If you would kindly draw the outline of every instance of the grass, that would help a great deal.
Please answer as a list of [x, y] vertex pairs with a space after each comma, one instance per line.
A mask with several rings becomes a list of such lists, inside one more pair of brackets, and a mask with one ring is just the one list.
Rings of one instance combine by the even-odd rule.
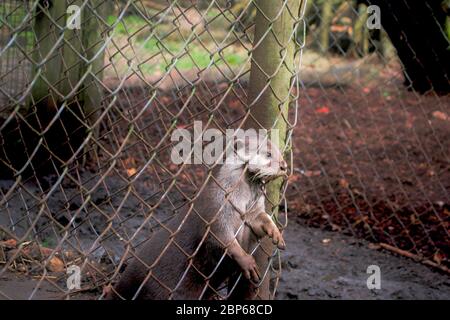
[[50, 238], [46, 238], [42, 240], [41, 245], [46, 248], [51, 248], [55, 246], [55, 242], [54, 239]]
[[[175, 67], [179, 70], [203, 69], [207, 67], [211, 64], [220, 65], [226, 64], [232, 67], [237, 67], [245, 63], [247, 59], [247, 55], [246, 51], [236, 47], [231, 46], [226, 49], [221, 56], [217, 53], [211, 54], [216, 48], [214, 44], [206, 33], [201, 38], [201, 44], [199, 39], [195, 39], [186, 46], [182, 38], [178, 32], [174, 32], [171, 36], [170, 31], [174, 26], [166, 23], [156, 26], [153, 35], [151, 27], [143, 18], [135, 15], [130, 15], [123, 18], [115, 27], [115, 36], [119, 42], [121, 37], [123, 41], [131, 41], [133, 47], [137, 52], [141, 61], [151, 58], [149, 62], [141, 65], [141, 70], [147, 73], [158, 71], [162, 73], [164, 72], [175, 63]], [[109, 16], [107, 21], [111, 25], [116, 22], [117, 17], [113, 16]], [[202, 44], [211, 49], [203, 48]], [[218, 31], [223, 31], [223, 27]], [[220, 41], [223, 39], [216, 39]]]
[[[202, 69], [207, 67], [212, 61], [218, 65], [226, 63], [231, 66], [237, 66], [245, 62], [246, 56], [239, 53], [231, 52], [226, 54], [222, 57], [217, 53], [211, 55], [208, 50], [195, 43], [190, 44], [184, 49], [184, 43], [170, 40], [170, 41], [161, 42], [153, 38], [144, 43], [144, 47], [149, 55], [154, 55], [160, 52], [168, 53], [165, 56], [171, 56], [178, 60], [175, 63], [176, 68], [183, 70], [191, 69], [195, 67]], [[162, 60], [159, 66], [160, 71], [164, 71], [171, 64], [168, 60], [168, 64]]]
[[[121, 21], [115, 26], [115, 30], [116, 34], [124, 35], [131, 34], [135, 32], [140, 28], [147, 23], [144, 19], [138, 16], [134, 15], [130, 15], [123, 17]], [[107, 22], [111, 27], [117, 21], [118, 17], [116, 16], [108, 16], [107, 21]]]

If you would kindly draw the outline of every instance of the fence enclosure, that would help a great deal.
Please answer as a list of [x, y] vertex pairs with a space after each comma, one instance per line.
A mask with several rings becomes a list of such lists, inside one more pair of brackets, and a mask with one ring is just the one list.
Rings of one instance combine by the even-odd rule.
[[[408, 7], [404, 0], [393, 6], [384, 1], [260, 0], [237, 1], [55, 0], [7, 0], [0, 3], [0, 276], [30, 280], [29, 291], [15, 292], [0, 284], [0, 296], [7, 298], [100, 298], [104, 287], [116, 282], [131, 257], [152, 234], [193, 201], [210, 173], [208, 165], [176, 165], [169, 159], [174, 142], [170, 138], [175, 129], [194, 130], [194, 121], [201, 121], [204, 129], [257, 128], [280, 129], [280, 136], [271, 140], [280, 147], [289, 163], [291, 177], [273, 181], [266, 187], [266, 204], [282, 228], [288, 221], [333, 230], [373, 242], [375, 247], [406, 256], [448, 273], [449, 261], [449, 212], [448, 105], [448, 76], [440, 50], [448, 35], [435, 36], [434, 29], [445, 29], [440, 8], [424, 4], [430, 33], [438, 39], [434, 60], [410, 37], [415, 27], [404, 22], [406, 12], [417, 15], [417, 9]], [[280, 252], [265, 237], [254, 254], [264, 277], [256, 288], [256, 298], [274, 298], [282, 266]], [[380, 5], [384, 30], [367, 28], [368, 5]], [[67, 288], [68, 271], [71, 266], [81, 267], [81, 288]], [[248, 282], [241, 281], [235, 288], [235, 296], [247, 299]], [[229, 298], [226, 284], [216, 289], [218, 298]], [[76, 27], [78, 8], [80, 28]]]

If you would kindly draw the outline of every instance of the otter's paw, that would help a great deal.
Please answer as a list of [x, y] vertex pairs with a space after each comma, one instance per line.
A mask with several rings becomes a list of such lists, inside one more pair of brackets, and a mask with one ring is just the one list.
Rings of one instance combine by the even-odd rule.
[[272, 240], [273, 244], [277, 246], [279, 249], [284, 250], [286, 247], [285, 242], [279, 229], [272, 223], [264, 228], [267, 234]]
[[257, 264], [253, 256], [249, 255], [246, 255], [242, 257], [237, 261], [242, 270], [244, 275], [248, 280], [252, 280], [255, 282], [259, 282], [261, 277], [260, 276]]

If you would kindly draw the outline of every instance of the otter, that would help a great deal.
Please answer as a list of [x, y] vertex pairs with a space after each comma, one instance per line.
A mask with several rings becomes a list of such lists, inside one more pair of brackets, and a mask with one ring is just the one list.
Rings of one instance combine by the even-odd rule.
[[[189, 202], [183, 212], [175, 216], [149, 239], [131, 260], [115, 286], [109, 286], [105, 293], [105, 299], [209, 299], [217, 297], [220, 287], [233, 277], [241, 273], [247, 279], [254, 282], [260, 281], [261, 275], [252, 253], [261, 238], [268, 236], [279, 249], [285, 249], [285, 243], [280, 231], [265, 209], [264, 185], [268, 180], [287, 175], [287, 164], [278, 148], [266, 138], [260, 144], [261, 138], [257, 136], [240, 142], [244, 147], [238, 148], [237, 157], [213, 168], [206, 184], [202, 187], [193, 201]], [[243, 155], [244, 148], [248, 153]]]

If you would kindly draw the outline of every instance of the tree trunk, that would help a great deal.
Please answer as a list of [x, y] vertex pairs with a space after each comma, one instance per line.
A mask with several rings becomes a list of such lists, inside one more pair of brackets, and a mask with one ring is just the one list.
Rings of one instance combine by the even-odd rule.
[[357, 57], [366, 55], [368, 51], [368, 31], [366, 26], [366, 22], [368, 17], [367, 10], [367, 6], [364, 4], [358, 4], [358, 17], [354, 25], [354, 35], [353, 56]]
[[[33, 61], [32, 78], [37, 77], [26, 105], [21, 111], [26, 120], [16, 117], [8, 123], [2, 133], [4, 141], [0, 155], [0, 159], [7, 158], [11, 164], [8, 174], [25, 177], [34, 176], [39, 178], [51, 174], [59, 174], [67, 164], [65, 162], [73, 156], [75, 151], [81, 144], [85, 135], [82, 122], [82, 111], [80, 107], [80, 97], [76, 94], [66, 98], [78, 82], [81, 66], [75, 51], [81, 51], [82, 44], [79, 40], [79, 30], [59, 29], [66, 27], [67, 11], [67, 5], [65, 1], [40, 1], [35, 13], [33, 29], [35, 33], [35, 49], [33, 55]], [[67, 43], [71, 43], [71, 48]]]
[[[298, 14], [302, 0], [288, 0], [287, 5], [283, 6], [283, 0], [257, 0], [256, 4], [258, 8], [255, 20], [255, 34], [250, 77], [249, 98], [250, 118], [245, 124], [245, 128], [266, 129], [271, 133], [270, 129], [275, 129], [279, 134], [270, 136], [272, 143], [277, 145], [283, 152], [285, 148], [288, 110], [290, 99], [291, 78], [293, 75], [295, 43], [294, 24], [296, 17], [292, 17], [292, 14]], [[242, 280], [230, 298], [239, 299], [270, 299], [270, 269], [260, 287], [256, 287], [247, 281]], [[270, 240], [266, 237], [261, 241], [261, 245], [255, 253], [255, 257], [262, 275], [268, 267], [269, 259], [274, 252], [274, 248]], [[280, 200], [280, 190], [282, 183], [281, 178], [269, 183], [266, 189], [268, 209], [277, 214]], [[276, 19], [272, 23], [265, 18]], [[282, 9], [282, 13], [278, 14]]]
[[[113, 12], [112, 3], [106, 2], [102, 0], [91, 0], [90, 3], [92, 9], [85, 7], [82, 17], [82, 40], [84, 49], [82, 53], [89, 60], [93, 60], [88, 64], [84, 64], [79, 77], [83, 77], [84, 73], [90, 69], [91, 74], [86, 77], [83, 84], [83, 104], [84, 118], [91, 128], [86, 128], [89, 133], [90, 131], [95, 139], [99, 136], [99, 125], [94, 127], [95, 122], [97, 121], [101, 111], [101, 105], [104, 98], [102, 85], [96, 79], [103, 80], [103, 73], [105, 50], [97, 56], [96, 55], [104, 44], [104, 38], [107, 34], [100, 32], [105, 29], [100, 20], [96, 16], [96, 14], [104, 18], [108, 17]], [[93, 146], [86, 145], [83, 160], [83, 166], [87, 160], [86, 156], [94, 157], [94, 152], [88, 152], [88, 148]], [[96, 144], [92, 147], [96, 150], [98, 146]]]
[[332, 7], [333, 9], [333, 2], [335, 2], [331, 0], [327, 0], [323, 2], [322, 7], [321, 17], [320, 30], [319, 36], [320, 50], [324, 53], [325, 53], [329, 50], [330, 40], [330, 29], [331, 23], [333, 16]]
[[[80, 148], [92, 129], [94, 132], [90, 134], [95, 136], [95, 130], [91, 125], [95, 122], [102, 99], [102, 88], [92, 74], [101, 79], [101, 70], [103, 66], [104, 53], [95, 56], [104, 43], [104, 35], [100, 34], [102, 25], [91, 9], [104, 16], [109, 5], [99, 0], [90, 1], [88, 6], [82, 7], [83, 0], [75, 0], [70, 3], [81, 8], [82, 28], [70, 30], [66, 25], [69, 15], [67, 11], [68, 5], [66, 1], [40, 1], [41, 5], [36, 8], [34, 27], [36, 43], [33, 55], [34, 62], [32, 78], [37, 77], [26, 105], [21, 112], [27, 121], [17, 118], [5, 126], [0, 160], [6, 158], [11, 164], [8, 175], [18, 175], [42, 177], [51, 174], [60, 174], [66, 167], [77, 164], [83, 152]], [[83, 55], [87, 60], [94, 59], [87, 63], [78, 56]]]
[[[307, 22], [309, 25], [310, 16], [313, 12], [313, 10], [314, 2], [317, 0], [308, 0], [306, 4], [305, 5], [305, 10], [304, 15]], [[315, 14], [315, 9], [314, 12]]]
[[379, 0], [368, 0], [368, 4], [379, 5], [381, 12], [381, 22], [396, 49], [404, 68], [405, 80], [405, 85], [421, 93], [433, 90], [439, 94], [448, 94], [450, 90], [450, 55], [448, 39], [446, 38], [444, 28], [446, 19], [446, 15], [441, 5], [441, 1], [433, 0], [418, 1], [412, 0], [397, 1]]
[[384, 62], [387, 63], [392, 60], [395, 56], [395, 49], [392, 44], [387, 33], [383, 30], [382, 30], [380, 34], [381, 50], [381, 54], [384, 59]]

